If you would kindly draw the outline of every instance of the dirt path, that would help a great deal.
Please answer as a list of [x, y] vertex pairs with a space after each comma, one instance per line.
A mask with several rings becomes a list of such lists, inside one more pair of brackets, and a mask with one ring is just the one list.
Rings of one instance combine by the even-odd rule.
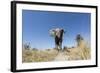
[[64, 54], [66, 53], [62, 52], [59, 52], [57, 56], [55, 57], [54, 61], [63, 61], [68, 60], [68, 56]]

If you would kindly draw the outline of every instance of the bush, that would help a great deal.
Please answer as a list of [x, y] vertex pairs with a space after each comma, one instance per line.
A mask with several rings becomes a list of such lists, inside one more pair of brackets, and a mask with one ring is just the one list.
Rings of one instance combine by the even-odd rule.
[[57, 51], [55, 50], [48, 50], [50, 51], [44, 50], [36, 50], [38, 51], [34, 50], [23, 50], [23, 56], [22, 54], [23, 58], [22, 56], [23, 62], [23, 63], [28, 62], [42, 62], [53, 61], [54, 59], [57, 55]]

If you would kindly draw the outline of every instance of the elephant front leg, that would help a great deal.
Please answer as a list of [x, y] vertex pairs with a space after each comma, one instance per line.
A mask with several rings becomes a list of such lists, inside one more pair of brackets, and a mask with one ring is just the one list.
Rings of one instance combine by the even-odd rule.
[[59, 49], [62, 50], [62, 44], [63, 43], [59, 42]]

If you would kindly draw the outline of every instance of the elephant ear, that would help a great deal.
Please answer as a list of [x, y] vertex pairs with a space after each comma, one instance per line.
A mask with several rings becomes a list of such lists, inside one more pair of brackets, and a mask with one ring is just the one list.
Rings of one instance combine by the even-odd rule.
[[49, 31], [50, 35], [50, 36], [55, 37], [56, 35], [55, 30], [51, 30]]

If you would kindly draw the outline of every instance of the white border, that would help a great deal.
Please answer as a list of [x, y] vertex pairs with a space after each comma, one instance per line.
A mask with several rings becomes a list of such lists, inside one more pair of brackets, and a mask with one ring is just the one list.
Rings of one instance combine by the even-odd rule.
[[[26, 69], [31, 69], [46, 68], [59, 67], [63, 67], [78, 66], [93, 65], [95, 65], [96, 62], [95, 61], [96, 57], [95, 52], [96, 52], [95, 45], [96, 47], [95, 42], [95, 37], [96, 39], [95, 34], [96, 34], [95, 31], [96, 33], [95, 28], [96, 28], [95, 23], [96, 23], [95, 18], [96, 20], [95, 15], [97, 14], [95, 14], [96, 12], [95, 11], [97, 10], [90, 8], [74, 7], [65, 7], [61, 6], [63, 7], [57, 6], [49, 6], [45, 5], [47, 6], [43, 5], [35, 5], [21, 4], [17, 4], [17, 13], [16, 11], [17, 15], [17, 25], [16, 23], [17, 27], [16, 26], [17, 30], [17, 51], [16, 60], [17, 66], [17, 70]], [[91, 13], [91, 33], [92, 31], [91, 36], [91, 60], [85, 60], [75, 61], [59, 62], [49, 62], [33, 63], [22, 63], [22, 9], [32, 10], [36, 10], [49, 11], [54, 11], [69, 12], [78, 12], [87, 13]]]

